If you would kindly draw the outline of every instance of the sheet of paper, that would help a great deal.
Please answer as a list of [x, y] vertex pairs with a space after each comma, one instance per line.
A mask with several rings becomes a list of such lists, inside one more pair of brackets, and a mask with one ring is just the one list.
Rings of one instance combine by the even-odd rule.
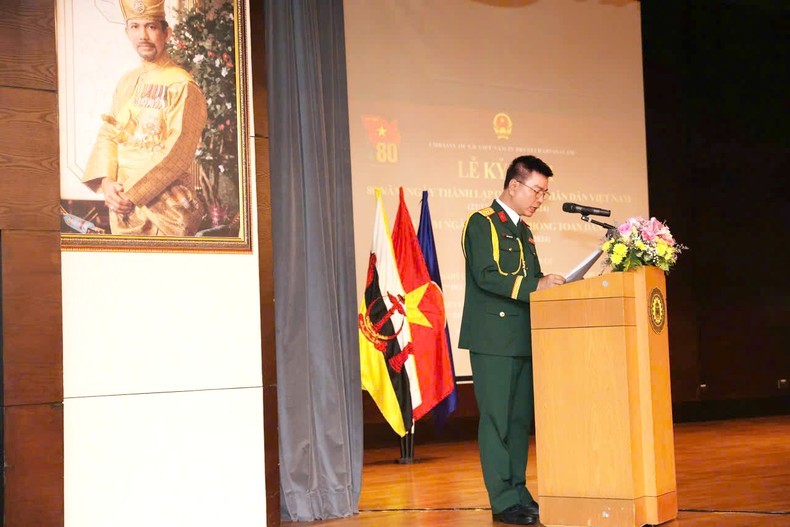
[[565, 275], [566, 282], [571, 282], [579, 280], [583, 278], [585, 273], [588, 271], [601, 255], [603, 251], [601, 249], [597, 249], [578, 264], [575, 268]]

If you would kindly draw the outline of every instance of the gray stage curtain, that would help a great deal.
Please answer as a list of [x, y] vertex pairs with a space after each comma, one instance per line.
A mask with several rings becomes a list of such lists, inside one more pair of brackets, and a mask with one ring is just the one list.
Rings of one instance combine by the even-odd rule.
[[265, 5], [273, 230], [281, 489], [283, 519], [304, 521], [352, 515], [358, 511], [362, 466], [362, 408], [355, 290], [350, 159], [342, 0], [266, 0]]

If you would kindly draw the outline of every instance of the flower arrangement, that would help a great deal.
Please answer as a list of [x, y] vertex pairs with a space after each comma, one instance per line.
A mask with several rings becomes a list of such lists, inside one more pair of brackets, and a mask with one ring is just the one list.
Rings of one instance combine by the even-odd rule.
[[605, 263], [611, 266], [614, 271], [626, 271], [637, 266], [655, 266], [666, 272], [675, 264], [679, 253], [687, 247], [677, 243], [666, 225], [653, 217], [647, 219], [640, 217], [632, 217], [617, 228], [609, 231], [601, 248], [608, 258]]

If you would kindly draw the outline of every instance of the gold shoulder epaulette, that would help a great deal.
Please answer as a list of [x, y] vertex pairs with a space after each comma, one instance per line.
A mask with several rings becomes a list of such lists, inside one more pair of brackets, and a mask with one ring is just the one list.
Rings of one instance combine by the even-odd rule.
[[[465, 257], [466, 255], [466, 251], [465, 247], [466, 239], [466, 235], [467, 229], [469, 225], [469, 221], [473, 218], [475, 214], [480, 214], [488, 219], [488, 220], [491, 225], [492, 232], [494, 233], [494, 244], [499, 243], [497, 242], [494, 228], [493, 223], [489, 216], [495, 215], [495, 210], [491, 207], [487, 207], [476, 211], [469, 214], [463, 228], [462, 235], [462, 249]], [[498, 252], [498, 249], [495, 251]]]
[[494, 214], [495, 214], [495, 210], [491, 207], [486, 207], [486, 208], [478, 210], [477, 212], [482, 215], [486, 217], [488, 217]]

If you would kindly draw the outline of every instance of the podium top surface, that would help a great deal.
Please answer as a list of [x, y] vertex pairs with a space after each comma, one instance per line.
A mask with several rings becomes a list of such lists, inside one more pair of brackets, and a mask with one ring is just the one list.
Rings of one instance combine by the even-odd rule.
[[637, 268], [639, 270], [623, 272], [614, 272], [573, 282], [543, 290], [533, 292], [530, 296], [530, 301], [533, 302], [580, 299], [627, 297], [635, 297], [635, 279], [638, 274], [659, 272], [663, 274], [660, 270], [653, 268]]

